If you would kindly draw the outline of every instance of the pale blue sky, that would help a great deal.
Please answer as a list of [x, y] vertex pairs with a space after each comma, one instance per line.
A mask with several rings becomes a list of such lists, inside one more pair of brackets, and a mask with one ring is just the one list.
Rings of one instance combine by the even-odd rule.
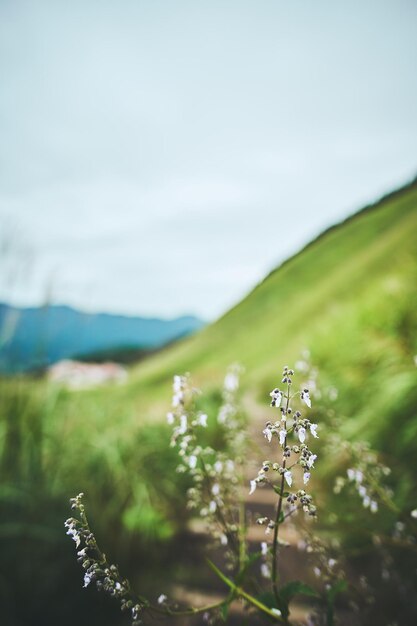
[[237, 301], [272, 268], [328, 226], [417, 174], [417, 3], [413, 0], [249, 0], [96, 0], [0, 0], [0, 227], [10, 220], [32, 251], [31, 269], [25, 280], [0, 287], [0, 298], [23, 304], [41, 303], [48, 292], [52, 300], [90, 310], [104, 310], [143, 315], [175, 316], [189, 311], [211, 320]]

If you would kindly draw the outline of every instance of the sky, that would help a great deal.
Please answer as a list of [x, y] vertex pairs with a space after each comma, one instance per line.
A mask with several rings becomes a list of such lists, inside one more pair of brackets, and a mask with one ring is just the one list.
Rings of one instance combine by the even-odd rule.
[[417, 3], [413, 0], [248, 0], [35, 0], [0, 0], [0, 299], [26, 306], [50, 302], [70, 304], [84, 310], [167, 317], [193, 313], [208, 321], [216, 318], [237, 302], [272, 269], [329, 226], [417, 175]]

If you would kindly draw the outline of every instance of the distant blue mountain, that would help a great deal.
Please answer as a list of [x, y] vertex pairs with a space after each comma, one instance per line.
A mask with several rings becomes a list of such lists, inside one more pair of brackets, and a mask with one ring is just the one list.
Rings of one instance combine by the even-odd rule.
[[84, 313], [67, 306], [51, 306], [35, 308], [18, 308], [0, 302], [0, 372], [15, 372], [44, 367], [62, 359], [114, 350], [132, 349], [147, 350], [155, 349], [194, 332], [203, 326], [203, 321], [192, 316], [185, 316], [170, 320], [126, 316], [101, 313], [97, 314]]

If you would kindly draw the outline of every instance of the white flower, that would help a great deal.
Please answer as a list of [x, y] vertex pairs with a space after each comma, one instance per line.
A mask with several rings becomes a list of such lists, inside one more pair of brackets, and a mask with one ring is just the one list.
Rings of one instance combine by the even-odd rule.
[[219, 495], [220, 491], [220, 485], [217, 483], [215, 483], [212, 487], [212, 489], [211, 490], [213, 495]]
[[413, 519], [417, 519], [417, 509], [413, 509], [415, 510], [412, 510], [410, 514]]
[[168, 424], [171, 425], [174, 423], [174, 416], [172, 412], [168, 412], [166, 417], [167, 421]]
[[216, 461], [214, 464], [214, 468], [217, 473], [220, 473], [222, 471], [223, 467], [223, 465], [221, 461]]
[[86, 588], [91, 582], [91, 576], [87, 573], [85, 573], [84, 576], [84, 583], [83, 587]]
[[279, 442], [281, 446], [284, 445], [286, 439], [287, 433], [287, 431], [286, 430], [282, 430], [280, 431], [279, 432]]
[[372, 513], [376, 513], [378, 510], [378, 503], [374, 500], [372, 500], [370, 504], [370, 509]]
[[198, 460], [196, 455], [191, 455], [189, 458], [188, 464], [190, 468], [191, 469], [195, 469], [195, 468], [197, 464], [197, 460]]
[[321, 571], [318, 567], [314, 567], [313, 570], [314, 573], [316, 577], [320, 577], [321, 573]]
[[251, 480], [250, 483], [250, 490], [249, 495], [251, 495], [255, 492], [257, 485], [257, 481], [255, 480]]
[[347, 470], [347, 475], [349, 480], [351, 481], [355, 480], [355, 478], [356, 474], [354, 469], [350, 468], [348, 469]]
[[363, 499], [363, 505], [365, 508], [369, 507], [371, 502], [370, 497], [366, 495]]
[[310, 424], [310, 431], [313, 436], [313, 437], [318, 438], [317, 431], [318, 425], [316, 424]]
[[310, 478], [311, 474], [309, 472], [305, 472], [303, 476], [303, 481], [305, 485], [307, 484]]
[[272, 438], [272, 433], [271, 428], [268, 427], [263, 430], [263, 433], [265, 437], [268, 441], [269, 442], [271, 442]]
[[281, 405], [282, 398], [282, 394], [278, 389], [274, 389], [271, 393], [270, 391], [270, 396], [273, 400], [271, 402], [272, 406], [276, 406], [278, 409]]
[[68, 525], [68, 530], [66, 534], [71, 537], [76, 544], [77, 549], [78, 548], [81, 542], [80, 535], [78, 531], [73, 524], [72, 525]]
[[234, 472], [235, 468], [235, 465], [233, 461], [229, 459], [226, 462], [226, 467], [227, 471], [232, 472]]
[[118, 592], [119, 591], [122, 589], [122, 584], [121, 586], [120, 582], [117, 581], [115, 584], [115, 588]]
[[217, 420], [219, 424], [223, 424], [225, 423], [228, 416], [228, 412], [226, 407], [224, 406], [223, 405], [220, 409], [217, 419]]
[[298, 431], [298, 437], [300, 442], [303, 443], [304, 443], [306, 435], [306, 432], [304, 427], [300, 427]]
[[173, 389], [174, 393], [176, 393], [181, 392], [182, 388], [182, 377], [177, 375], [175, 375], [173, 379]]
[[281, 611], [279, 609], [275, 608], [271, 608], [270, 611], [275, 615], [279, 617], [282, 615]]
[[207, 422], [208, 416], [205, 414], [200, 414], [197, 419], [198, 426], [199, 425], [205, 427], [207, 427]]
[[184, 392], [180, 391], [176, 393], [175, 393], [172, 400], [172, 405], [174, 408], [178, 407], [181, 402], [183, 399], [183, 393]]
[[228, 391], [233, 392], [237, 390], [239, 386], [239, 379], [237, 375], [231, 372], [229, 372], [226, 376], [224, 380], [224, 388]]
[[335, 559], [331, 558], [328, 560], [328, 564], [329, 568], [333, 568], [336, 565], [337, 561]]
[[311, 454], [307, 461], [307, 466], [311, 469], [314, 465], [314, 463], [317, 458], [317, 454]]
[[362, 485], [360, 485], [358, 489], [358, 492], [359, 494], [362, 498], [366, 496], [367, 492], [366, 487]]
[[165, 594], [162, 594], [158, 597], [157, 601], [159, 605], [164, 604], [167, 600], [168, 599], [166, 595]]
[[181, 415], [180, 420], [180, 428], [178, 429], [178, 433], [181, 434], [185, 434], [187, 430], [188, 426], [187, 416], [185, 415]]
[[227, 537], [224, 533], [220, 535], [220, 541], [221, 545], [226, 546], [228, 543], [228, 539]]
[[271, 574], [268, 566], [266, 563], [262, 563], [260, 567], [260, 569], [262, 577], [267, 578], [269, 578]]
[[355, 473], [355, 479], [357, 483], [361, 483], [363, 480], [363, 474], [361, 470], [356, 470]]
[[209, 510], [212, 514], [213, 513], [216, 511], [217, 507], [217, 503], [213, 500], [209, 502]]
[[292, 475], [290, 470], [288, 470], [284, 472], [284, 477], [289, 487], [291, 487], [292, 483]]
[[267, 555], [268, 551], [268, 546], [267, 542], [261, 542], [261, 553], [263, 556]]
[[310, 398], [308, 389], [304, 389], [301, 393], [300, 396], [301, 400], [310, 408], [311, 408], [311, 400]]

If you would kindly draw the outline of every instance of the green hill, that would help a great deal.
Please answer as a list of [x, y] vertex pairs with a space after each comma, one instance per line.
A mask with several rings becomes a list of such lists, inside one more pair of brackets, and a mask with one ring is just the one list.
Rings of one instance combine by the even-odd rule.
[[[384, 390], [394, 376], [414, 377], [415, 367], [413, 358], [417, 351], [417, 186], [414, 182], [325, 232], [300, 252], [276, 269], [240, 303], [215, 323], [189, 339], [139, 365], [132, 374], [132, 385], [143, 397], [145, 405], [151, 405], [152, 417], [156, 416], [169, 392], [168, 385], [172, 374], [189, 370], [199, 384], [218, 384], [228, 364], [238, 360], [246, 369], [243, 389], [256, 395], [275, 385], [282, 363], [294, 363], [303, 348], [311, 350], [312, 362], [319, 366], [323, 381], [339, 388], [341, 395], [340, 403], [346, 413], [356, 412], [366, 397], [375, 393], [374, 403], [383, 403]], [[286, 236], [278, 224], [274, 245]], [[271, 245], [271, 235], [265, 232], [265, 245]]]
[[[337, 387], [338, 397], [333, 409], [341, 419], [340, 431], [348, 440], [368, 439], [394, 469], [392, 480], [397, 505], [408, 511], [417, 507], [414, 476], [417, 470], [417, 333], [417, 185], [416, 181], [330, 229], [274, 271], [241, 302], [220, 319], [193, 336], [150, 357], [131, 369], [127, 384], [73, 393], [41, 381], [22, 378], [0, 380], [0, 520], [0, 550], [4, 556], [0, 577], [8, 583], [0, 593], [10, 624], [33, 623], [34, 610], [40, 610], [43, 624], [55, 623], [63, 601], [85, 607], [84, 595], [75, 596], [76, 573], [67, 574], [73, 565], [72, 546], [62, 546], [62, 521], [67, 515], [66, 499], [82, 490], [87, 494], [93, 521], [109, 552], [117, 553], [128, 574], [135, 570], [134, 544], [141, 541], [140, 558], [146, 565], [143, 584], [161, 576], [161, 566], [168, 578], [167, 560], [160, 548], [146, 560], [143, 554], [157, 540], [169, 537], [184, 515], [182, 478], [175, 471], [177, 454], [169, 445], [169, 431], [164, 418], [170, 404], [172, 374], [190, 372], [196, 384], [206, 390], [209, 404], [218, 403], [218, 390], [228, 365], [237, 361], [245, 367], [241, 396], [250, 418], [262, 425], [269, 418], [268, 391], [279, 383], [283, 364], [293, 365], [307, 347], [313, 364], [319, 368], [319, 385]], [[274, 232], [265, 232], [265, 245], [279, 246], [286, 234], [278, 222]], [[19, 605], [12, 589], [18, 589], [27, 602]], [[31, 617], [14, 618], [16, 605]], [[68, 595], [67, 580], [75, 580], [72, 595]], [[91, 604], [91, 615], [97, 616], [97, 608]], [[318, 468], [325, 483], [327, 474]], [[32, 568], [26, 567], [30, 553]], [[48, 572], [48, 576], [38, 576], [39, 571]], [[50, 580], [58, 587], [51, 591]]]
[[[170, 402], [172, 375], [191, 371], [194, 382], [206, 389], [219, 388], [228, 364], [238, 362], [246, 368], [241, 387], [243, 396], [266, 406], [269, 390], [277, 384], [282, 365], [294, 363], [306, 347], [310, 351], [312, 363], [319, 368], [321, 384], [337, 387], [339, 395], [336, 409], [340, 415], [349, 417], [344, 426], [348, 435], [359, 431], [382, 449], [390, 445], [390, 453], [417, 456], [416, 373], [414, 357], [417, 353], [417, 183], [413, 182], [328, 230], [275, 270], [241, 302], [216, 322], [193, 336], [146, 359], [131, 370], [130, 381], [123, 387], [59, 395], [54, 411], [64, 415], [78, 441], [86, 439], [91, 447], [90, 430], [94, 424], [100, 433], [100, 446], [124, 439], [139, 423], [163, 421]], [[278, 224], [273, 246], [286, 236]], [[271, 245], [271, 235], [265, 232], [265, 245]]]

